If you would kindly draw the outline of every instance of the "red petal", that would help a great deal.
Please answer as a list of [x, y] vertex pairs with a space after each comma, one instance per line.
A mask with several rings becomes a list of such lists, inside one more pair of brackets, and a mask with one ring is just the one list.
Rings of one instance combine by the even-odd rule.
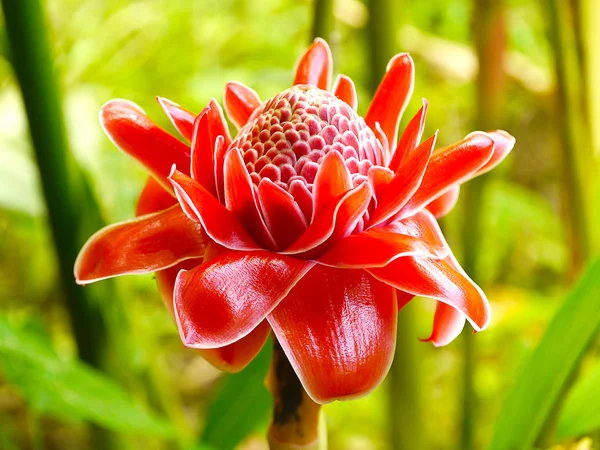
[[75, 277], [78, 284], [86, 284], [103, 279], [120, 275], [146, 273], [170, 267], [185, 259], [204, 256], [204, 245], [201, 235], [201, 227], [186, 216], [178, 205], [164, 211], [106, 227], [96, 233], [89, 239], [80, 252], [75, 263]]
[[423, 208], [423, 207], [456, 184], [461, 183], [473, 177], [480, 168], [488, 162], [494, 151], [494, 142], [486, 133], [476, 132], [470, 134], [461, 142], [436, 151], [431, 158], [419, 189], [404, 207], [400, 213], [400, 217], [406, 217]]
[[442, 217], [449, 213], [454, 207], [458, 201], [460, 190], [460, 186], [456, 185], [426, 205], [426, 209], [432, 213], [436, 218]]
[[394, 148], [396, 141], [398, 124], [412, 94], [414, 82], [414, 66], [411, 58], [407, 53], [395, 55], [388, 64], [387, 72], [377, 90], [365, 118], [366, 123], [373, 129], [375, 129], [375, 123], [378, 121], [387, 137], [390, 148]]
[[408, 124], [401, 137], [392, 159], [388, 166], [392, 171], [396, 172], [404, 161], [409, 158], [411, 154], [419, 145], [425, 126], [425, 119], [428, 105], [427, 101], [423, 98], [423, 106]]
[[385, 193], [390, 183], [394, 177], [394, 173], [389, 169], [385, 167], [379, 166], [373, 166], [369, 168], [368, 175], [369, 181], [373, 187], [375, 197], [378, 203], [382, 200]]
[[401, 233], [411, 235], [429, 243], [432, 243], [441, 247], [448, 247], [438, 223], [432, 214], [427, 210], [423, 210], [413, 216], [407, 218], [393, 223]]
[[215, 162], [214, 173], [218, 199], [224, 204], [224, 161], [227, 148], [224, 143], [224, 137], [221, 135], [217, 137], [215, 144], [214, 153]]
[[377, 387], [387, 373], [393, 358], [396, 337], [397, 307], [393, 289], [375, 280], [362, 270], [342, 270], [315, 266], [296, 285], [287, 296], [268, 317], [270, 323], [276, 336], [308, 394], [318, 403], [324, 403], [339, 399], [356, 398], [367, 394]]
[[312, 84], [324, 90], [328, 89], [330, 83], [333, 66], [331, 52], [327, 42], [318, 37], [299, 60], [297, 65], [294, 85], [305, 84]]
[[181, 172], [189, 173], [190, 163], [190, 149], [183, 143], [163, 130], [148, 118], [140, 107], [133, 103], [126, 100], [116, 99], [108, 102], [101, 108], [99, 117], [102, 128], [114, 144], [123, 151], [133, 157], [139, 162], [168, 190], [173, 190], [167, 178], [174, 163]]
[[314, 249], [324, 243], [331, 238], [344, 238], [354, 227], [367, 208], [371, 199], [372, 193], [371, 186], [367, 183], [364, 183], [351, 190], [334, 202], [332, 202], [317, 215], [301, 237], [295, 242], [283, 253], [288, 254], [303, 254], [303, 256], [318, 257], [321, 249], [318, 249], [309, 255], [305, 255], [304, 253]]
[[174, 301], [176, 317], [182, 340], [186, 346], [201, 349], [220, 347], [230, 344], [245, 336], [258, 326], [304, 275], [314, 263], [263, 251], [259, 251], [247, 253], [227, 251], [208, 262], [188, 272], [183, 271], [178, 274], [175, 288]]
[[228, 117], [238, 128], [243, 127], [248, 121], [253, 112], [260, 106], [261, 102], [257, 93], [252, 89], [238, 82], [229, 82], [226, 86], [224, 100], [224, 107]]
[[214, 142], [211, 136], [210, 123], [209, 107], [206, 107], [199, 115], [196, 119], [194, 125], [193, 139], [191, 146], [191, 174], [192, 178], [202, 185], [208, 191], [214, 195], [216, 195], [215, 179], [214, 174]]
[[501, 130], [497, 130], [486, 133], [494, 140], [495, 145], [493, 154], [489, 161], [476, 172], [478, 176], [491, 170], [504, 160], [504, 159], [510, 152], [513, 148], [516, 142], [515, 138], [505, 131]]
[[310, 222], [313, 212], [313, 194], [309, 190], [303, 180], [297, 180], [292, 181], [289, 186], [289, 191], [300, 208], [303, 213], [306, 220]]
[[411, 235], [402, 234], [400, 228], [394, 224], [381, 228], [374, 228], [361, 233], [351, 235], [341, 240], [316, 261], [322, 264], [340, 268], [362, 268], [383, 267], [397, 258], [404, 256], [425, 256], [435, 258], [443, 258], [448, 255], [449, 249], [420, 239]]
[[171, 191], [166, 191], [163, 186], [156, 181], [153, 177], [149, 177], [146, 182], [138, 200], [136, 208], [136, 216], [140, 216], [164, 210], [178, 203]]
[[432, 332], [429, 338], [422, 340], [426, 342], [431, 342], [437, 347], [446, 345], [453, 341], [462, 331], [464, 327], [466, 319], [465, 315], [453, 307], [442, 302], [438, 302], [436, 308], [434, 319]]
[[489, 322], [490, 314], [489, 305], [484, 293], [464, 272], [459, 266], [454, 264], [453, 258], [450, 256], [444, 260], [437, 260], [421, 257], [403, 257], [395, 260], [383, 268], [367, 269], [374, 277], [399, 289], [414, 295], [430, 297], [448, 304], [465, 314], [477, 332], [486, 328]]
[[233, 213], [228, 210], [200, 184], [175, 169], [170, 178], [181, 206], [189, 218], [202, 224], [206, 232], [214, 241], [227, 248], [237, 250], [246, 250], [259, 248], [239, 222]]
[[177, 104], [167, 99], [160, 97], [156, 97], [159, 103], [177, 131], [188, 141], [192, 141], [194, 126], [194, 122], [197, 115], [181, 107]]
[[259, 211], [253, 189], [253, 185], [240, 154], [238, 151], [230, 151], [225, 158], [224, 172], [225, 182], [225, 204], [228, 209], [233, 212], [240, 222], [253, 238], [264, 248], [274, 251], [276, 250], [276, 243], [267, 228]]
[[218, 136], [223, 136], [224, 141], [224, 145], [227, 149], [231, 143], [231, 135], [221, 107], [217, 101], [213, 97], [210, 101], [208, 105], [209, 110], [208, 115], [209, 113], [210, 134], [214, 143]]
[[402, 209], [407, 202], [409, 202], [414, 193], [417, 192], [424, 178], [437, 137], [437, 132], [433, 136], [424, 142], [416, 149], [412, 153], [402, 164], [380, 199], [377, 206], [371, 218], [369, 226], [375, 226], [383, 222], [393, 216]]
[[275, 184], [268, 178], [263, 178], [260, 182], [258, 188], [258, 195], [263, 216], [268, 228], [276, 243], [279, 251], [288, 247], [307, 229], [307, 224], [304, 216], [291, 194]]
[[317, 172], [313, 187], [313, 217], [320, 213], [322, 209], [327, 207], [327, 205], [341, 196], [353, 188], [353, 185], [350, 172], [341, 154], [336, 151], [330, 151], [324, 158]]
[[333, 94], [341, 100], [347, 103], [352, 109], [356, 111], [358, 106], [358, 100], [356, 90], [353, 81], [348, 77], [344, 75], [340, 74], [337, 78], [333, 86], [332, 90]]

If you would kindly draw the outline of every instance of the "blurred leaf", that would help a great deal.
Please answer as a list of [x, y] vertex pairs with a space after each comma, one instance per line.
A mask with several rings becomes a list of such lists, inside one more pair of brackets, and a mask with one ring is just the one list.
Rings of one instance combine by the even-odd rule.
[[561, 438], [566, 438], [584, 435], [595, 430], [600, 429], [600, 361], [588, 374], [577, 382], [568, 396], [564, 405], [558, 424], [558, 436]]
[[255, 430], [267, 421], [272, 405], [271, 397], [264, 384], [264, 380], [268, 369], [271, 355], [271, 346], [268, 342], [249, 366], [239, 373], [228, 376], [209, 410], [205, 427], [202, 435], [201, 442], [220, 449], [232, 449], [246, 438], [248, 434]]
[[39, 216], [43, 209], [40, 199], [40, 195], [37, 177], [35, 171], [35, 167], [29, 158], [23, 154], [6, 148], [4, 144], [0, 149], [0, 159], [2, 163], [0, 166], [0, 208], [21, 212], [33, 216]]
[[33, 329], [18, 329], [10, 326], [4, 318], [0, 317], [0, 365], [7, 380], [18, 387], [35, 411], [63, 419], [85, 419], [108, 428], [123, 431], [165, 436], [172, 436], [173, 430], [169, 424], [147, 411], [128, 396], [127, 392], [114, 382], [89, 366], [75, 361], [61, 361], [48, 345], [48, 337]]
[[495, 433], [490, 449], [495, 450], [531, 448], [566, 384], [576, 368], [581, 357], [593, 339], [600, 325], [600, 259], [590, 265], [580, 281], [568, 297], [553, 319], [540, 343], [524, 366], [519, 377], [509, 393], [496, 428]]

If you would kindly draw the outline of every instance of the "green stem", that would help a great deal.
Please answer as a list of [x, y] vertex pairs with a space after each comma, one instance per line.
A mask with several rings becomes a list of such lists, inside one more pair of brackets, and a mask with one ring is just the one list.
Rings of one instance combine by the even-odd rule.
[[314, 12], [312, 32], [312, 39], [320, 37], [330, 42], [334, 25], [334, 0], [314, 0]]

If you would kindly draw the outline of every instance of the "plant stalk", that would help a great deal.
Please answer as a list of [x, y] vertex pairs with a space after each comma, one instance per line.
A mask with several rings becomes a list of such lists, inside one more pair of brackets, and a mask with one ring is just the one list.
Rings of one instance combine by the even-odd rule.
[[328, 41], [332, 40], [332, 34], [334, 26], [334, 0], [314, 0], [314, 6], [313, 11], [314, 11], [312, 31], [312, 39], [320, 37]]

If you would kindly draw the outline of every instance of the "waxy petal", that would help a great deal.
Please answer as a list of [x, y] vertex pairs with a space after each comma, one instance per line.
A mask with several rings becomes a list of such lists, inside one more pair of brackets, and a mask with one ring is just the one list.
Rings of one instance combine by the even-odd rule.
[[182, 173], [189, 173], [190, 165], [190, 149], [183, 143], [159, 127], [147, 117], [142, 109], [131, 101], [116, 99], [108, 102], [101, 108], [99, 116], [101, 125], [107, 135], [116, 146], [139, 162], [168, 190], [173, 190], [167, 179], [174, 163]]
[[89, 239], [80, 252], [75, 263], [75, 277], [78, 284], [85, 284], [120, 275], [146, 273], [170, 267], [185, 259], [203, 257], [205, 245], [202, 239], [201, 227], [186, 216], [178, 205], [164, 211], [140, 217], [132, 220], [108, 226], [100, 230]]
[[425, 119], [428, 105], [427, 101], [423, 98], [423, 106], [408, 124], [401, 137], [388, 167], [395, 172], [399, 169], [403, 162], [410, 157], [411, 153], [419, 146], [425, 127]]
[[453, 209], [457, 202], [459, 197], [460, 191], [460, 186], [457, 185], [453, 187], [433, 200], [424, 207], [433, 214], [435, 218], [439, 218], [445, 216]]
[[516, 143], [516, 139], [504, 130], [497, 130], [486, 133], [487, 135], [493, 139], [495, 144], [493, 154], [489, 161], [477, 171], [477, 176], [486, 173], [494, 168], [503, 161], [506, 156], [510, 153]]
[[369, 181], [373, 187], [374, 192], [374, 196], [378, 203], [382, 200], [389, 185], [394, 177], [394, 173], [389, 169], [385, 167], [379, 166], [373, 166], [369, 168], [368, 175]]
[[345, 102], [356, 112], [358, 105], [358, 99], [355, 86], [352, 80], [348, 77], [344, 75], [340, 74], [334, 83], [332, 90], [333, 93], [336, 97]]
[[361, 270], [342, 270], [316, 266], [302, 278], [273, 312], [267, 317], [277, 338], [309, 396], [318, 403], [325, 403], [338, 399], [356, 398], [367, 394], [377, 387], [387, 373], [392, 361], [395, 348], [397, 316], [397, 306], [393, 288], [377, 281]]
[[387, 137], [390, 148], [394, 148], [396, 144], [398, 126], [402, 115], [409, 101], [413, 91], [414, 83], [414, 67], [412, 59], [407, 53], [395, 55], [388, 64], [387, 71], [377, 90], [365, 117], [365, 122], [373, 129], [375, 129], [375, 123], [379, 122], [383, 130]]
[[401, 165], [397, 172], [378, 202], [377, 206], [370, 220], [369, 226], [375, 226], [385, 221], [400, 211], [410, 200], [414, 193], [417, 192], [424, 178], [437, 137], [437, 132], [433, 136], [424, 142], [417, 148], [412, 153]]
[[294, 200], [293, 196], [275, 184], [269, 178], [263, 178], [259, 184], [258, 189], [258, 196], [262, 213], [269, 231], [274, 238], [278, 249], [282, 250], [290, 246], [307, 228], [307, 223], [304, 215]]
[[181, 107], [177, 104], [167, 99], [161, 97], [157, 97], [157, 100], [170, 120], [173, 125], [182, 136], [189, 142], [192, 140], [194, 128], [194, 122], [197, 115]]
[[140, 216], [164, 210], [178, 203], [176, 198], [171, 191], [168, 191], [152, 177], [148, 177], [137, 203], [135, 212], [136, 216]]
[[323, 159], [316, 176], [313, 187], [313, 217], [319, 214], [323, 208], [353, 188], [351, 174], [341, 154], [336, 151], [330, 151]]
[[239, 82], [229, 82], [226, 86], [224, 100], [224, 108], [227, 115], [238, 129], [245, 125], [252, 114], [261, 104], [260, 98], [256, 92], [252, 89]]
[[373, 228], [361, 233], [351, 235], [339, 241], [321, 257], [316, 260], [321, 264], [341, 268], [364, 268], [383, 267], [397, 258], [405, 256], [422, 256], [439, 259], [444, 258], [448, 255], [449, 249], [400, 232], [400, 228], [394, 224], [380, 228]]
[[193, 270], [180, 272], [177, 278], [174, 297], [175, 314], [182, 340], [187, 347], [204, 349], [227, 346], [245, 336], [258, 326], [263, 320], [279, 303], [312, 266], [314, 263], [263, 251], [247, 252], [227, 251]]
[[400, 212], [400, 217], [406, 217], [418, 211], [434, 199], [451, 188], [473, 177], [481, 167], [489, 161], [494, 151], [494, 142], [487, 134], [480, 132], [475, 132], [470, 134], [462, 141], [437, 151], [432, 156], [420, 186], [413, 196]]
[[208, 236], [224, 247], [235, 250], [250, 250], [259, 248], [246, 231], [232, 212], [227, 209], [199, 183], [175, 169], [170, 178], [181, 207], [190, 219], [202, 224]]
[[224, 168], [225, 190], [225, 204], [227, 209], [233, 212], [243, 226], [253, 238], [264, 248], [275, 252], [277, 247], [273, 237], [268, 230], [260, 212], [254, 193], [253, 185], [242, 158], [238, 151], [230, 151], [225, 158]]
[[313, 43], [299, 60], [297, 64], [295, 79], [293, 85], [306, 84], [311, 84], [316, 86], [323, 90], [327, 90], [330, 84], [333, 67], [333, 63], [330, 49], [326, 41], [320, 38], [316, 38]]
[[432, 334], [426, 339], [421, 339], [425, 342], [431, 342], [437, 347], [446, 345], [453, 341], [463, 330], [466, 320], [466, 316], [455, 308], [442, 302], [437, 302], [434, 318]]
[[215, 144], [214, 155], [215, 160], [214, 173], [215, 181], [217, 192], [217, 198], [224, 204], [224, 162], [226, 153], [228, 149], [225, 145], [223, 136], [219, 135], [216, 140]]
[[215, 142], [211, 135], [210, 117], [209, 112], [210, 108], [206, 107], [197, 117], [194, 124], [193, 138], [191, 146], [191, 177], [204, 187], [207, 191], [216, 196], [216, 188], [214, 172], [214, 148]]

